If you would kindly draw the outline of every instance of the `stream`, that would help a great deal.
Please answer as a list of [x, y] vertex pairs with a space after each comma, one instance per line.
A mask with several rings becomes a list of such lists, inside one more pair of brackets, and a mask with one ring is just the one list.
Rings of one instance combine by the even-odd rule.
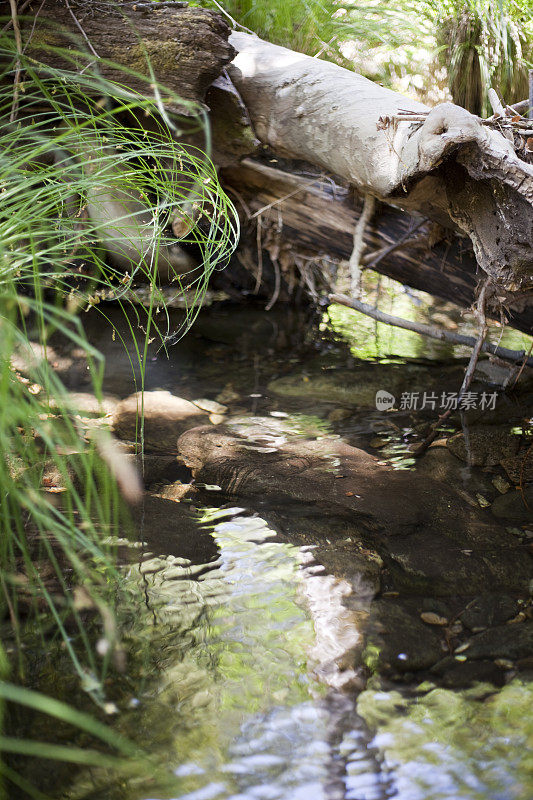
[[[342, 480], [336, 448], [341, 444], [372, 454], [395, 478], [382, 505], [420, 502], [408, 492], [438, 485], [458, 496], [457, 532], [449, 500], [436, 500], [430, 533], [418, 522], [417, 539], [375, 533], [342, 510], [343, 497], [352, 500], [350, 486], [328, 509], [328, 496], [291, 502], [283, 487], [271, 494], [267, 486], [234, 493], [218, 483], [191, 477], [190, 467], [176, 461], [174, 438], [156, 432], [145, 458], [146, 499], [134, 515], [134, 528], [120, 539], [122, 570], [129, 591], [144, 599], [125, 627], [129, 679], [109, 691], [119, 729], [143, 745], [173, 777], [169, 784], [154, 778], [116, 783], [104, 771], [74, 773], [60, 797], [108, 800], [380, 800], [529, 800], [533, 795], [533, 636], [528, 582], [531, 578], [531, 516], [499, 462], [517, 455], [507, 450], [470, 465], [461, 457], [461, 447], [476, 448], [476, 418], [465, 445], [460, 429], [455, 452], [442, 441], [416, 462], [410, 449], [436, 417], [435, 409], [377, 410], [374, 397], [379, 389], [394, 395], [453, 392], [459, 388], [467, 351], [372, 323], [338, 309], [319, 324], [298, 311], [276, 306], [271, 312], [224, 303], [203, 311], [189, 334], [165, 353], [152, 343], [145, 365], [144, 390], [221, 403], [226, 410], [201, 424], [224, 425], [253, 456], [309, 441], [331, 447], [326, 469]], [[140, 371], [132, 375], [133, 344], [120, 310], [110, 305], [102, 310], [118, 331], [115, 335], [96, 310], [86, 318], [89, 338], [106, 356], [104, 387], [109, 409], [140, 387]], [[531, 414], [532, 381], [522, 396], [502, 394], [506, 370], [483, 361], [476, 392], [499, 395], [488, 438], [495, 447]], [[89, 391], [83, 357], [58, 349], [63, 381], [80, 396]], [[432, 573], [418, 565], [426, 552], [436, 554]]]

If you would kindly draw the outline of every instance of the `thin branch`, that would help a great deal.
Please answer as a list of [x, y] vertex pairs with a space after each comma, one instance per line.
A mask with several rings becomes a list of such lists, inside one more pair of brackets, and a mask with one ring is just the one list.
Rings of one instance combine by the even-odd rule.
[[279, 264], [277, 258], [272, 258], [272, 263], [274, 267], [275, 273], [275, 284], [273, 294], [269, 302], [265, 307], [265, 311], [270, 311], [277, 301], [279, 296], [281, 283], [281, 272]]
[[258, 294], [262, 282], [263, 270], [263, 262], [262, 239], [262, 219], [260, 215], [257, 219], [256, 232], [257, 254], [258, 268], [257, 270], [255, 286], [253, 292], [254, 296]]
[[482, 287], [475, 305], [475, 315], [477, 318], [479, 331], [464, 378], [459, 394], [460, 400], [471, 383], [480, 353], [481, 353], [487, 332], [487, 324], [485, 312], [485, 307], [486, 295], [489, 285], [490, 279], [487, 278]]
[[[23, 12], [30, 3], [33, 0], [25, 0], [25, 1], [22, 5], [18, 10], [18, 15], [22, 14]], [[4, 32], [8, 30], [14, 23], [14, 21], [13, 16], [4, 26], [1, 31]]]
[[26, 41], [23, 52], [25, 53], [29, 46], [31, 42], [33, 35], [35, 31], [36, 24], [41, 11], [46, 1], [47, 0], [42, 0], [41, 4], [38, 10], [34, 16], [32, 27], [29, 35]]
[[274, 201], [264, 206], [250, 216], [249, 219], [253, 219], [261, 214], [277, 205], [292, 197], [300, 192], [307, 190], [312, 184], [318, 181], [312, 181], [299, 187], [293, 191]]
[[351, 292], [354, 297], [359, 297], [361, 290], [361, 258], [363, 250], [365, 246], [364, 237], [365, 230], [368, 223], [374, 214], [375, 206], [375, 197], [369, 194], [365, 194], [362, 212], [355, 227], [353, 239], [353, 247], [349, 262], [349, 267], [351, 282]]
[[[418, 334], [464, 346], [475, 347], [477, 340], [473, 337], [455, 333], [435, 327], [389, 315], [374, 308], [356, 299], [339, 294], [330, 294], [329, 300], [354, 309], [375, 319], [386, 324], [412, 331]], [[533, 367], [533, 357], [528, 357], [525, 351], [517, 351], [497, 346], [489, 342], [483, 342], [480, 351], [490, 353], [513, 363], [525, 361], [527, 366]]]
[[[487, 324], [485, 310], [486, 295], [491, 279], [487, 277], [482, 287], [476, 302], [475, 310], [475, 314], [477, 318], [479, 331], [463, 380], [458, 396], [458, 404], [459, 404], [470, 385], [474, 375], [479, 356], [482, 350], [487, 332]], [[417, 458], [424, 454], [436, 437], [438, 430], [442, 423], [451, 413], [451, 408], [438, 418], [438, 419], [432, 426], [429, 434], [419, 446], [412, 453], [413, 457]]]
[[529, 100], [527, 99], [511, 105], [510, 108], [518, 114], [520, 114], [523, 112], [528, 110], [529, 106]]
[[531, 354], [533, 350], [533, 341], [528, 352], [524, 357], [524, 358], [517, 375], [513, 382], [512, 389], [515, 386], [520, 378], [525, 367], [529, 357]]
[[96, 58], [100, 58], [99, 54], [95, 50], [89, 38], [73, 11], [70, 5], [69, 0], [65, 0], [66, 5], [73, 19], [75, 24], [80, 31], [88, 46], [91, 52]]
[[255, 36], [256, 34], [252, 31], [240, 23], [235, 20], [217, 1], [218, 0], [213, 0], [213, 2], [217, 7], [220, 12], [229, 19], [232, 24], [234, 31], [237, 27], [250, 34]]
[[384, 258], [401, 247], [407, 247], [421, 243], [419, 238], [410, 239], [408, 238], [425, 224], [427, 220], [423, 218], [419, 223], [409, 230], [397, 241], [392, 244], [372, 252], [362, 257], [361, 264], [367, 269], [372, 268], [382, 261]]

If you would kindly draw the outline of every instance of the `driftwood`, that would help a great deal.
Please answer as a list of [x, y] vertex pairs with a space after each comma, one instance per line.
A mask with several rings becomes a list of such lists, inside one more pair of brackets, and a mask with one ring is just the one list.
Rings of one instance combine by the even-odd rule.
[[[315, 179], [246, 158], [240, 165], [226, 168], [220, 174], [239, 208], [247, 207], [243, 214], [261, 218], [264, 228], [270, 219], [277, 224], [281, 221], [281, 237], [294, 251], [309, 256], [326, 256], [336, 260], [349, 258], [353, 245], [353, 232], [362, 208], [362, 199], [326, 176], [319, 176]], [[391, 205], [381, 203], [364, 233], [366, 248], [362, 261], [363, 266], [374, 267], [380, 272], [405, 284], [467, 307], [473, 302], [475, 286], [483, 273], [478, 269], [471, 245], [467, 237], [460, 237], [430, 224], [421, 217], [414, 218]], [[521, 296], [522, 305], [512, 306], [513, 293], [506, 293], [506, 316], [514, 326], [527, 332], [533, 329], [533, 295], [529, 295], [529, 306], [524, 301], [528, 296]]]
[[442, 224], [459, 228], [470, 237], [479, 266], [492, 278], [496, 296], [502, 289], [520, 293], [533, 284], [533, 166], [518, 158], [510, 140], [462, 108], [446, 103], [430, 109], [338, 66], [302, 55], [241, 32], [233, 32], [229, 41], [239, 52], [228, 71], [247, 107], [258, 138], [276, 153], [293, 158], [305, 159], [349, 181], [363, 193], [372, 195], [410, 211], [417, 211]]

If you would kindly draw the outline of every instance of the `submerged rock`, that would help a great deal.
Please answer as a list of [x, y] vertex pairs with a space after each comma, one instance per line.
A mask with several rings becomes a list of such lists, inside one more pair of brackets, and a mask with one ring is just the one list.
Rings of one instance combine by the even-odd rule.
[[502, 658], [513, 659], [527, 658], [533, 654], [533, 620], [529, 620], [520, 623], [500, 625], [482, 632], [473, 637], [468, 648], [464, 652], [468, 659]]
[[204, 398], [200, 398], [192, 401], [192, 403], [200, 409], [209, 413], [210, 414], [222, 415], [226, 413], [228, 409], [226, 406], [216, 401]]
[[507, 493], [496, 498], [491, 507], [491, 511], [496, 517], [506, 519], [515, 523], [527, 523], [532, 520], [533, 498], [533, 483], [532, 485], [524, 487], [522, 491], [514, 490]]
[[444, 639], [415, 616], [410, 613], [395, 601], [377, 600], [371, 606], [366, 646], [362, 659], [370, 669], [381, 672], [404, 673], [429, 668], [442, 658], [444, 650], [443, 644]]
[[447, 446], [452, 453], [462, 460], [477, 466], [494, 466], [500, 464], [501, 460], [517, 455], [520, 444], [520, 435], [511, 433], [508, 426], [477, 425], [470, 428], [466, 433], [460, 432], [447, 440]]
[[144, 449], [162, 452], [176, 452], [176, 438], [184, 431], [201, 423], [207, 419], [207, 414], [189, 401], [173, 395], [168, 391], [151, 391], [134, 393], [120, 402], [116, 407], [113, 417], [113, 430], [117, 437], [129, 441], [141, 441], [141, 424], [140, 419], [141, 409], [144, 415]]
[[516, 538], [494, 523], [488, 524], [487, 512], [469, 505], [458, 493], [428, 478], [420, 481], [415, 473], [394, 470], [379, 463], [375, 457], [334, 437], [324, 435], [314, 439], [298, 438], [277, 419], [275, 432], [273, 419], [251, 419], [248, 434], [243, 420], [233, 431], [230, 419], [225, 426], [194, 428], [181, 435], [178, 444], [180, 454], [198, 482], [219, 485], [225, 494], [252, 499], [263, 507], [295, 507], [315, 509], [315, 514], [341, 518], [354, 525], [358, 536], [365, 537], [371, 551], [377, 551], [385, 564], [389, 589], [434, 596], [469, 595], [482, 592], [489, 586], [496, 590], [521, 591], [527, 589], [531, 575], [531, 560], [517, 545]]
[[93, 393], [87, 392], [68, 392], [65, 396], [61, 398], [61, 402], [57, 403], [57, 399], [51, 398], [50, 408], [67, 408], [70, 412], [92, 417], [100, 417], [112, 415], [120, 401], [118, 396], [111, 394], [104, 393], [100, 401]]
[[272, 381], [268, 386], [268, 390], [283, 397], [301, 397], [334, 403], [347, 407], [375, 407], [375, 397], [378, 390], [385, 388], [397, 397], [405, 387], [406, 380], [405, 373], [400, 365], [388, 366], [380, 365], [378, 370], [360, 366], [352, 371], [323, 372], [316, 374], [291, 374]]
[[358, 407], [375, 407], [376, 393], [380, 390], [385, 390], [396, 398], [398, 405], [403, 392], [439, 392], [460, 382], [462, 378], [460, 369], [457, 365], [443, 366], [431, 370], [416, 363], [386, 364], [382, 363], [360, 362], [353, 365], [349, 370], [341, 369], [324, 371], [320, 362], [311, 365], [307, 373], [286, 375], [269, 382], [268, 390], [283, 397], [299, 397], [333, 403], [349, 408]]
[[527, 449], [514, 456], [502, 459], [500, 463], [511, 481], [516, 484], [528, 482], [533, 482], [533, 450]]
[[452, 656], [447, 656], [432, 667], [431, 673], [440, 678], [440, 683], [447, 688], [463, 688], [483, 682], [491, 683], [497, 686], [503, 685], [505, 680], [505, 671], [492, 660], [466, 661], [458, 661]]
[[460, 615], [460, 619], [463, 624], [471, 630], [478, 628], [487, 628], [493, 625], [499, 625], [505, 622], [514, 616], [517, 612], [518, 608], [517, 601], [507, 594], [484, 594], [469, 603], [466, 609]]

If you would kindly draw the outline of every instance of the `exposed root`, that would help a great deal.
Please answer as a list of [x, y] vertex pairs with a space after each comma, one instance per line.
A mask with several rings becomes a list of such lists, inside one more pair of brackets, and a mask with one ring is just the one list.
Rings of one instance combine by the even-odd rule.
[[375, 197], [369, 194], [365, 194], [362, 212], [358, 220], [354, 231], [353, 244], [353, 249], [349, 261], [349, 268], [351, 283], [351, 293], [353, 297], [359, 298], [361, 294], [361, 276], [362, 272], [361, 261], [361, 257], [365, 246], [364, 237], [365, 230], [374, 213], [375, 207]]

